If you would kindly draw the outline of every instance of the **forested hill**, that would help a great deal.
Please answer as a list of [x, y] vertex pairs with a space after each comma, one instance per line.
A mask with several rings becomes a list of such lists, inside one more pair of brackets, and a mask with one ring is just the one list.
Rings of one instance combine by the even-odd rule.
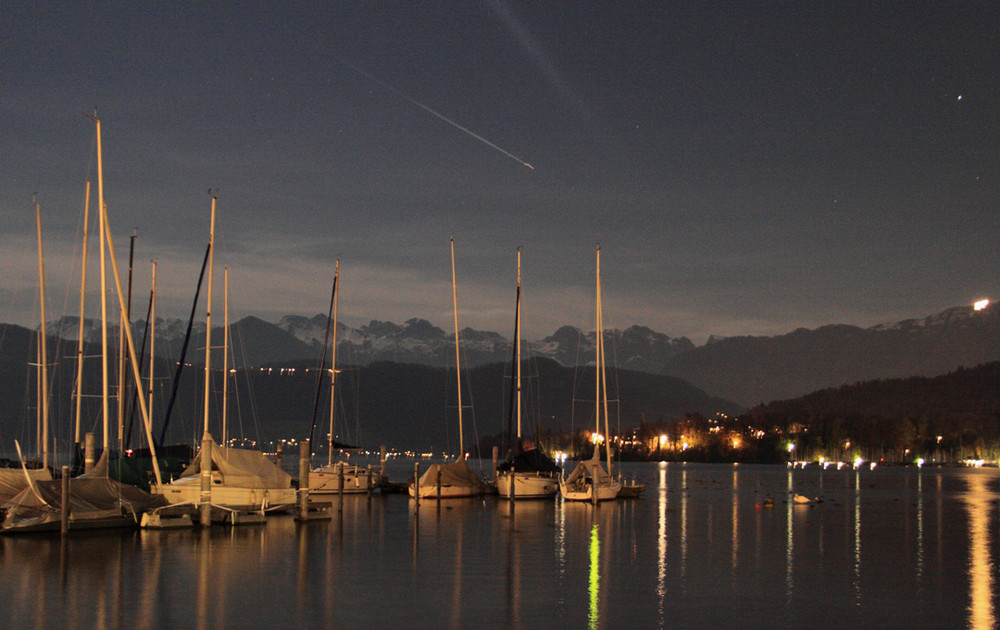
[[956, 461], [968, 457], [995, 459], [1000, 457], [1000, 361], [957, 370], [935, 378], [917, 377], [866, 382], [818, 391], [798, 399], [775, 402], [752, 409], [743, 416], [750, 424], [785, 434], [797, 445], [796, 453], [803, 457], [861, 455], [867, 459], [884, 457], [893, 461], [907, 461], [913, 454]]
[[796, 399], [777, 401], [752, 409], [748, 414], [763, 415], [783, 414], [793, 417], [816, 415], [840, 415], [847, 416], [862, 415], [892, 418], [938, 417], [965, 414], [1000, 414], [1000, 362], [993, 362], [969, 368], [962, 368], [938, 377], [916, 377], [870, 381], [821, 390]]

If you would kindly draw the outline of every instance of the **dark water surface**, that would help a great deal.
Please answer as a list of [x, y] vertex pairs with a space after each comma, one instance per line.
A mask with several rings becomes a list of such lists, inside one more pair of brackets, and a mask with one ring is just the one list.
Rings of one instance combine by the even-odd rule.
[[[0, 627], [37, 628], [191, 627], [416, 628], [990, 628], [997, 627], [1000, 475], [996, 469], [879, 468], [868, 470], [677, 464], [623, 464], [624, 473], [646, 483], [645, 497], [593, 506], [552, 501], [508, 503], [495, 497], [422, 503], [416, 515], [412, 501], [403, 495], [347, 497], [331, 521], [299, 524], [290, 516], [272, 517], [265, 525], [176, 531], [76, 532], [63, 541], [57, 536], [0, 537]], [[798, 506], [790, 498], [796, 493], [822, 501]], [[758, 507], [768, 495], [774, 499], [774, 509]]]

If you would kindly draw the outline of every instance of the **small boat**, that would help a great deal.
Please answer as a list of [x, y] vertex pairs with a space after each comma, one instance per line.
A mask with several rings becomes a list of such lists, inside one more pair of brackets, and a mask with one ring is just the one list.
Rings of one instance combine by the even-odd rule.
[[520, 247], [517, 252], [517, 284], [514, 331], [514, 345], [512, 365], [515, 373], [508, 417], [508, 435], [510, 435], [513, 418], [516, 414], [516, 436], [511, 451], [506, 460], [497, 467], [496, 490], [501, 497], [509, 499], [526, 499], [551, 498], [558, 492], [561, 469], [554, 461], [537, 448], [533, 442], [522, 437], [520, 321], [521, 277], [520, 269], [521, 253]]
[[[369, 469], [341, 461], [333, 462], [333, 452], [338, 445], [334, 440], [335, 399], [338, 308], [339, 280], [339, 259], [337, 259], [331, 301], [331, 317], [328, 317], [327, 330], [329, 336], [332, 322], [332, 347], [330, 372], [330, 402], [327, 464], [311, 470], [309, 476], [309, 495], [357, 494], [367, 493], [374, 489], [373, 477]], [[324, 359], [321, 363], [320, 374], [325, 369], [326, 338], [324, 340]], [[319, 393], [317, 389], [317, 404], [319, 399]], [[314, 407], [314, 419], [317, 412]]]
[[459, 456], [456, 462], [431, 465], [421, 477], [410, 483], [408, 491], [410, 497], [421, 499], [440, 499], [479, 496], [484, 494], [486, 485], [480, 477], [468, 467], [465, 458], [462, 415], [461, 372], [455, 268], [454, 240], [451, 239], [451, 260], [455, 343], [458, 405]]
[[622, 487], [621, 483], [610, 475], [611, 462], [610, 437], [608, 430], [607, 391], [605, 372], [603, 321], [601, 301], [600, 264], [600, 250], [598, 247], [596, 269], [596, 378], [595, 435], [601, 432], [602, 402], [605, 431], [605, 443], [607, 451], [608, 470], [605, 470], [600, 460], [600, 445], [595, 443], [593, 456], [590, 460], [580, 461], [568, 478], [560, 480], [560, 491], [564, 500], [597, 502], [616, 499]]
[[[154, 487], [154, 492], [161, 495], [172, 505], [197, 505], [211, 515], [210, 520], [230, 523], [245, 522], [234, 513], [262, 513], [289, 509], [297, 503], [297, 494], [291, 483], [291, 477], [263, 455], [260, 451], [224, 447], [217, 444], [209, 432], [211, 341], [212, 269], [214, 253], [216, 198], [213, 194], [212, 201], [208, 264], [205, 370], [203, 410], [203, 435], [199, 451], [178, 478], [167, 482], [158, 481]], [[202, 519], [207, 518], [203, 512]]]
[[142, 515], [145, 511], [166, 505], [165, 501], [136, 487], [118, 482], [108, 476], [108, 456], [106, 450], [91, 472], [71, 479], [41, 480], [31, 479], [23, 490], [5, 504], [6, 514], [0, 528], [0, 533], [7, 534], [61, 531], [64, 504], [63, 483], [69, 488], [69, 512], [67, 524], [70, 530], [125, 527], [138, 527]]
[[646, 485], [633, 482], [622, 484], [618, 494], [618, 498], [639, 498], [644, 491]]

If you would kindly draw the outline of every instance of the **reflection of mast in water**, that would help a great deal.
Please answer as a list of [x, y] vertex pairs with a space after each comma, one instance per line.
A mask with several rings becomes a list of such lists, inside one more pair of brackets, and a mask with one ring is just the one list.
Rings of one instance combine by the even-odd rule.
[[739, 485], [738, 480], [739, 476], [738, 471], [738, 467], [734, 465], [732, 479], [733, 498], [732, 503], [732, 514], [731, 518], [732, 522], [731, 565], [732, 571], [731, 576], [734, 587], [736, 583], [736, 574], [735, 570], [738, 565], [739, 537], [738, 498], [738, 493]]
[[668, 503], [667, 499], [666, 464], [662, 461], [659, 465], [658, 502], [657, 509], [658, 517], [657, 540], [657, 585], [658, 613], [659, 627], [664, 627], [665, 621], [666, 574], [667, 562], [667, 511]]
[[196, 548], [199, 560], [198, 571], [198, 583], [196, 609], [196, 626], [199, 630], [209, 627], [208, 616], [210, 557], [211, 548], [209, 527], [201, 527], [199, 532], [199, 543]]
[[923, 514], [922, 473], [922, 467], [917, 467], [917, 504], [916, 517], [917, 521], [916, 526], [917, 543], [916, 574], [918, 587], [922, 592], [923, 588], [924, 556], [924, 546], [923, 537], [924, 533]]
[[860, 490], [860, 472], [855, 471], [854, 496], [854, 560], [853, 567], [854, 571], [853, 582], [855, 593], [855, 605], [860, 607], [862, 597], [860, 580], [861, 566], [861, 523]]
[[[454, 555], [455, 559], [455, 579], [454, 586], [452, 590], [453, 595], [452, 608], [452, 622], [451, 627], [458, 628], [462, 627], [461, 621], [462, 599], [462, 573], [463, 541], [464, 525], [461, 518], [456, 522], [457, 528], [457, 535], [456, 550]], [[439, 508], [442, 501], [438, 501]]]
[[987, 479], [984, 475], [974, 474], [966, 477], [970, 492], [965, 494], [966, 509], [969, 515], [969, 591], [968, 624], [970, 628], [995, 628], [997, 621], [993, 604], [994, 590], [994, 565], [990, 548], [990, 534], [989, 527], [991, 503], [996, 496], [987, 489]]
[[793, 579], [793, 557], [794, 549], [793, 526], [793, 511], [794, 501], [791, 500], [794, 491], [793, 476], [792, 470], [790, 468], [787, 473], [786, 512], [786, 605], [790, 607], [792, 600], [792, 596], [794, 584]]
[[[566, 503], [558, 499], [555, 504], [555, 541], [558, 593], [565, 593], [566, 557]], [[557, 608], [560, 618], [565, 618], [565, 598], [560, 597], [557, 603]]]
[[680, 567], [680, 573], [683, 585], [686, 573], [687, 537], [687, 514], [688, 498], [687, 475], [686, 467], [683, 467], [681, 475], [681, 504], [680, 517], [681, 521], [680, 526], [680, 556], [681, 560]]
[[507, 565], [507, 609], [508, 617], [506, 627], [518, 628], [522, 626], [519, 615], [521, 604], [521, 566], [520, 539], [516, 534], [517, 530], [516, 521], [515, 501], [505, 501], [509, 524], [507, 532], [507, 548], [508, 552]]

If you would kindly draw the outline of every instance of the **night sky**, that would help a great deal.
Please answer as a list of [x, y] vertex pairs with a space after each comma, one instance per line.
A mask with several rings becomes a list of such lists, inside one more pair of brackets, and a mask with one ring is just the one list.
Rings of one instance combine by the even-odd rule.
[[[531, 339], [551, 334], [558, 325], [593, 326], [594, 251], [600, 245], [606, 327], [638, 324], [700, 343], [709, 335], [774, 334], [831, 323], [869, 325], [930, 314], [1000, 293], [1000, 3], [710, 2], [485, 2], [2, 3], [0, 16], [0, 321], [36, 326], [38, 307], [33, 192], [42, 208], [49, 318], [76, 314], [85, 180], [96, 179], [93, 109], [102, 120], [106, 204], [123, 266], [130, 232], [136, 230], [136, 312], [146, 313], [151, 258], [158, 261], [158, 315], [186, 318], [209, 232], [210, 188], [218, 189], [216, 309], [221, 312], [221, 268], [229, 265], [231, 317], [325, 313], [336, 259], [341, 258], [340, 319], [350, 325], [422, 317], [446, 329], [452, 324], [448, 236], [455, 235], [461, 325], [512, 334], [516, 247], [523, 246], [523, 327]], [[89, 285], [97, 287], [97, 253], [92, 246]], [[88, 316], [96, 316], [96, 291], [91, 291]]]

